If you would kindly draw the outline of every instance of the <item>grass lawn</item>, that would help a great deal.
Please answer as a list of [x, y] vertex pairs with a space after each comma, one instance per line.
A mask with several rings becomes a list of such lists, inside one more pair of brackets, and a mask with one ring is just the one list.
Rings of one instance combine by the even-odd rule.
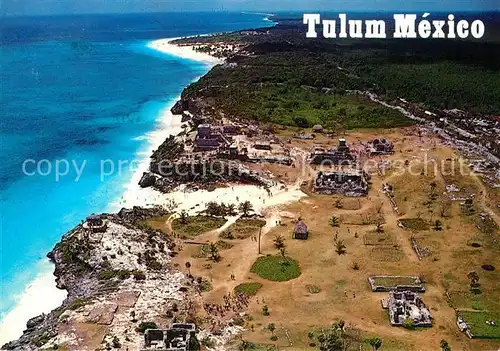
[[263, 285], [257, 282], [251, 282], [249, 283], [243, 283], [239, 285], [234, 288], [235, 292], [242, 292], [246, 294], [247, 295], [251, 296], [255, 295], [262, 286]]
[[405, 218], [397, 220], [403, 225], [404, 229], [417, 230], [428, 230], [429, 226], [423, 219], [419, 218]]
[[[470, 328], [471, 332], [475, 338], [494, 339], [500, 339], [500, 312], [481, 312], [463, 311], [459, 311], [459, 313]], [[495, 326], [488, 325], [486, 322], [488, 320], [497, 322]]]
[[219, 228], [225, 224], [227, 220], [220, 218], [205, 216], [189, 216], [186, 224], [183, 224], [179, 218], [177, 218], [172, 221], [172, 227], [173, 231], [180, 235], [181, 239], [186, 239], [193, 238], [203, 233]]
[[159, 230], [166, 234], [170, 234], [169, 226], [167, 225], [167, 221], [171, 215], [172, 214], [168, 214], [163, 216], [152, 218], [143, 222], [147, 225], [148, 225], [154, 229]]
[[266, 221], [257, 219], [239, 219], [220, 235], [221, 238], [228, 239], [245, 239], [253, 235], [257, 235], [260, 228], [266, 224]]
[[379, 276], [375, 277], [372, 277], [376, 286], [383, 286], [388, 288], [392, 288], [398, 286], [398, 285], [413, 286], [411, 285], [418, 286], [422, 286], [422, 284], [421, 283], [417, 283], [415, 278], [410, 276], [388, 276], [386, 277]]
[[475, 294], [469, 291], [453, 291], [449, 293], [454, 307], [458, 309], [490, 310], [495, 310], [500, 311], [500, 301], [497, 301], [498, 293], [495, 291], [487, 290], [483, 290], [481, 294]]
[[273, 256], [269, 255], [269, 256], [260, 257], [256, 260], [251, 269], [251, 273], [255, 273], [261, 277], [261, 278], [273, 281], [287, 281], [299, 277], [301, 273], [300, 268], [298, 262], [288, 257], [284, 260], [282, 256]]

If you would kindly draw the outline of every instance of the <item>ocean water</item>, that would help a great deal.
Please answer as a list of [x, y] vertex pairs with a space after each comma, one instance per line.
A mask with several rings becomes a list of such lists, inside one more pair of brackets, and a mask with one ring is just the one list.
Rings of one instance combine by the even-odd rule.
[[132, 175], [130, 164], [147, 141], [143, 136], [159, 127], [162, 110], [171, 106], [184, 87], [209, 69], [205, 64], [159, 53], [147, 48], [147, 43], [156, 39], [270, 26], [263, 14], [221, 13], [201, 13], [172, 14], [102, 15], [19, 18], [2, 18], [0, 29], [1, 96], [0, 103], [0, 320], [14, 309], [21, 293], [47, 266], [45, 256], [62, 235], [90, 214], [110, 210], [109, 204], [119, 199]]

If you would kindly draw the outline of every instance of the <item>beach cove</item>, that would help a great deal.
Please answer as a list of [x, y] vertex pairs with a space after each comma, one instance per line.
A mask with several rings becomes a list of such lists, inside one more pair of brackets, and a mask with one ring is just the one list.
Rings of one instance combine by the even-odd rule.
[[[170, 109], [185, 86], [205, 73], [218, 61], [207, 55], [199, 54], [188, 48], [178, 49], [164, 41], [138, 39], [119, 44], [117, 52], [110, 52], [104, 43], [118, 38], [104, 38], [102, 33], [91, 46], [94, 50], [107, 49], [108, 58], [118, 58], [126, 51], [138, 56], [146, 73], [146, 67], [151, 69], [151, 82], [158, 86], [163, 85], [162, 91], [147, 91], [144, 75], [140, 81], [131, 78], [122, 82], [121, 95], [129, 89], [143, 89], [146, 100], [138, 101], [132, 113], [124, 100], [113, 102], [109, 98], [100, 105], [90, 98], [81, 103], [95, 106], [95, 110], [71, 116], [74, 122], [83, 124], [78, 135], [58, 128], [51, 128], [55, 133], [50, 143], [59, 151], [51, 156], [48, 149], [18, 155], [6, 165], [11, 167], [4, 172], [8, 178], [3, 184], [2, 203], [2, 295], [0, 344], [19, 336], [29, 318], [57, 307], [65, 297], [65, 292], [54, 287], [53, 267], [44, 256], [61, 234], [77, 224], [90, 213], [113, 212], [125, 207], [165, 202], [156, 194], [148, 194], [148, 190], [140, 191], [137, 179], [147, 165], [152, 150], [163, 141], [166, 136], [180, 132], [180, 118], [171, 115]], [[23, 163], [21, 157], [48, 158], [72, 156], [89, 160], [87, 171], [76, 188], [73, 181], [63, 180], [57, 184], [46, 177], [19, 178], [19, 165]], [[138, 167], [118, 175], [113, 175], [103, 183], [96, 177], [97, 161], [110, 155], [111, 151], [119, 148], [119, 153], [112, 154], [114, 160], [129, 159], [132, 154], [137, 161]], [[75, 55], [84, 61], [89, 59], [89, 44], [77, 39], [65, 45], [55, 42], [49, 44], [61, 47], [66, 55]], [[270, 25], [259, 16], [246, 14], [244, 20], [238, 23], [230, 22], [224, 28], [224, 20], [212, 31], [243, 29], [247, 26]], [[29, 145], [29, 139], [17, 136], [14, 128], [1, 132], [7, 136], [4, 143], [8, 155], [13, 152], [8, 142], [15, 141], [24, 145]], [[42, 209], [25, 215], [28, 222], [25, 226], [17, 222], [9, 222], [7, 218], [15, 218], [27, 205]], [[174, 37], [212, 32], [210, 28], [196, 28], [188, 27], [182, 32], [171, 30]], [[40, 64], [27, 73], [37, 82], [42, 83], [48, 70]], [[108, 112], [118, 107], [117, 119], [111, 115], [102, 116], [102, 125], [92, 124], [92, 114], [99, 115], [100, 108]], [[55, 110], [40, 110], [34, 111], [41, 117], [30, 122], [45, 124]], [[19, 235], [26, 232], [27, 224], [40, 223], [34, 242], [28, 235]], [[33, 63], [55, 47], [41, 47], [36, 57], [29, 55]], [[118, 144], [109, 138], [117, 132], [118, 124], [127, 126], [125, 130], [120, 130], [121, 140]], [[20, 201], [15, 196], [20, 190], [31, 192], [31, 198]], [[173, 70], [159, 74], [166, 61], [174, 66]], [[25, 89], [16, 82], [7, 80], [6, 87]], [[166, 84], [174, 73], [180, 74], [182, 79]], [[8, 105], [6, 100], [2, 102], [8, 112], [15, 111], [16, 105]], [[76, 108], [74, 92], [65, 98]], [[63, 78], [71, 78], [72, 71], [61, 71]], [[36, 145], [42, 145], [46, 140], [41, 133]], [[103, 152], [93, 156], [93, 147], [97, 147]], [[82, 83], [89, 84], [92, 75], [88, 74]], [[19, 255], [19, 247], [27, 254], [24, 258]], [[20, 102], [22, 95], [16, 100], [8, 101], [12, 104]], [[57, 111], [59, 119], [66, 114], [62, 111]], [[71, 147], [74, 154], [64, 151], [66, 147]], [[56, 200], [57, 195], [57, 201], [52, 208], [51, 200]], [[124, 67], [116, 67], [116, 74]], [[157, 28], [157, 32], [169, 32]], [[125, 65], [132, 64], [126, 60]], [[69, 59], [63, 56], [61, 60]]]

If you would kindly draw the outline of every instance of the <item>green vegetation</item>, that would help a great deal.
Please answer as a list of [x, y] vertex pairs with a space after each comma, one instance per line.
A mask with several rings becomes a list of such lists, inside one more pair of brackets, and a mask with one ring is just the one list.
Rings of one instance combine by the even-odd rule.
[[[463, 311], [459, 311], [459, 313], [462, 317], [469, 327], [472, 334], [474, 338], [495, 339], [500, 339], [500, 326], [497, 324], [500, 319], [500, 312], [483, 312]], [[497, 325], [491, 325], [487, 323], [489, 321], [495, 321]]]
[[249, 283], [244, 283], [240, 284], [234, 288], [235, 292], [237, 293], [241, 292], [246, 294], [247, 295], [251, 296], [255, 295], [259, 291], [262, 286], [263, 285], [257, 282], [251, 282]]
[[[430, 63], [386, 63], [382, 65], [370, 65], [365, 72], [389, 91], [392, 97], [403, 96], [412, 101], [420, 101], [436, 108], [456, 108], [486, 113], [494, 113], [499, 111], [500, 107], [499, 101], [500, 97], [500, 77], [485, 69], [446, 61]], [[436, 77], [436, 79], [429, 79], [429, 77]]]
[[476, 294], [470, 291], [453, 291], [449, 293], [453, 306], [458, 309], [488, 310], [495, 311], [500, 311], [500, 301], [497, 300], [498, 295], [497, 291], [485, 290], [480, 294]]
[[67, 309], [72, 310], [76, 310], [84, 306], [88, 303], [88, 300], [79, 298], [77, 298], [71, 302], [68, 306]]
[[500, 55], [499, 44], [492, 44], [442, 40], [429, 41], [425, 40], [404, 41], [398, 40], [362, 40], [337, 42], [329, 40], [307, 40], [302, 32], [279, 29], [279, 25], [265, 36], [242, 36], [237, 33], [202, 39], [207, 42], [223, 40], [247, 43], [250, 51], [256, 54], [251, 57], [238, 58], [237, 66], [231, 69], [217, 65], [204, 77], [187, 88], [181, 96], [185, 99], [201, 95], [210, 90], [210, 103], [217, 110], [233, 116], [306, 128], [316, 124], [322, 124], [330, 129], [343, 128], [380, 128], [403, 126], [412, 123], [399, 112], [371, 102], [358, 96], [345, 95], [346, 90], [372, 90], [390, 100], [401, 97], [419, 104], [424, 108], [449, 109], [456, 108], [484, 114], [497, 114], [500, 110], [500, 84], [499, 65], [494, 58]]
[[187, 223], [182, 223], [181, 219], [177, 218], [172, 221], [172, 228], [180, 237], [184, 239], [188, 239], [193, 238], [201, 234], [218, 228], [224, 225], [226, 221], [221, 218], [206, 216], [189, 216], [187, 219]]
[[131, 276], [131, 272], [127, 270], [104, 270], [100, 272], [99, 271], [98, 278], [100, 280], [108, 280], [112, 279], [116, 277], [121, 280], [123, 280], [127, 279]]
[[261, 278], [273, 281], [286, 281], [297, 278], [301, 274], [300, 269], [298, 262], [288, 257], [284, 260], [282, 256], [274, 256], [271, 255], [267, 256], [260, 257], [256, 260], [251, 269], [251, 273], [255, 273], [261, 277]]
[[146, 329], [157, 329], [158, 327], [156, 323], [151, 321], [147, 322], [141, 322], [137, 328], [136, 327], [136, 331], [140, 333], [144, 333]]

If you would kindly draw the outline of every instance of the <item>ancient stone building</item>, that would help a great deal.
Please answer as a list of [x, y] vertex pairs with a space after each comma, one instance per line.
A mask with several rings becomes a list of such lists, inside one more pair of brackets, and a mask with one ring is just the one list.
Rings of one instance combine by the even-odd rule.
[[338, 170], [338, 171], [323, 172], [323, 171], [318, 172], [316, 179], [314, 183], [313, 190], [315, 193], [326, 194], [341, 194], [347, 196], [363, 196], [367, 194], [368, 190], [368, 185], [365, 173], [360, 170], [354, 170], [342, 171]]
[[418, 294], [410, 291], [389, 291], [388, 307], [390, 320], [393, 326], [403, 326], [410, 322], [413, 326], [428, 327], [432, 327], [432, 315]]

